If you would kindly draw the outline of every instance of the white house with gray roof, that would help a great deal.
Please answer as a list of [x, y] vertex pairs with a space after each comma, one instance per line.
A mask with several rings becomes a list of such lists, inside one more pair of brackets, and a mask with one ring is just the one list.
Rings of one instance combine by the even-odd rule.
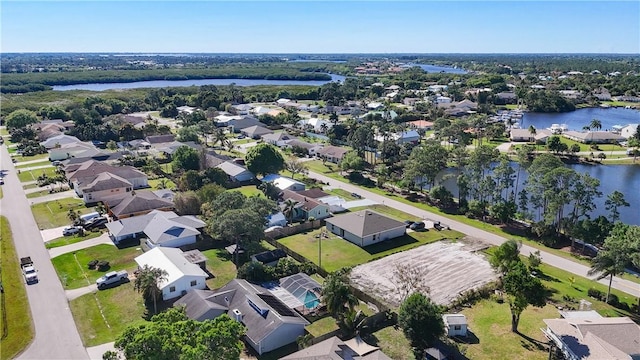
[[247, 182], [252, 180], [255, 178], [253, 173], [246, 168], [246, 167], [230, 161], [226, 161], [216, 166], [215, 167], [220, 169], [225, 172], [228, 176], [231, 182]]
[[208, 275], [199, 265], [192, 263], [185, 257], [183, 252], [179, 249], [157, 247], [135, 258], [135, 261], [141, 269], [146, 265], [150, 267], [162, 269], [167, 273], [166, 279], [160, 282], [158, 286], [162, 293], [162, 299], [167, 300], [182, 296], [192, 289], [205, 289]]
[[150, 248], [159, 247], [178, 247], [195, 243], [200, 232], [198, 229], [203, 228], [206, 224], [201, 220], [193, 216], [179, 216], [175, 213], [171, 211], [162, 211], [154, 210], [145, 215], [131, 217], [107, 223], [106, 226], [108, 230], [110, 238], [117, 244], [123, 240], [147, 237], [146, 243]]
[[363, 247], [405, 235], [406, 229], [406, 225], [402, 222], [393, 219], [371, 210], [364, 210], [337, 216], [326, 220], [326, 228], [333, 233], [359, 246]]
[[246, 342], [261, 355], [289, 344], [295, 342], [298, 337], [305, 334], [305, 326], [310, 323], [292, 309], [287, 306], [267, 289], [250, 283], [242, 279], [234, 279], [216, 291], [198, 290], [191, 291], [182, 298], [175, 302], [175, 306], [185, 306], [186, 313], [189, 318], [201, 321], [214, 318], [223, 314], [227, 314], [232, 318], [242, 323], [247, 329], [245, 337]]

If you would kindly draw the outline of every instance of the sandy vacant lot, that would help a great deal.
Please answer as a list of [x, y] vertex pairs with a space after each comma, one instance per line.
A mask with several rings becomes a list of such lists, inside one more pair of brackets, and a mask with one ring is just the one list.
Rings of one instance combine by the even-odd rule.
[[355, 267], [350, 274], [351, 281], [354, 286], [386, 302], [393, 307], [399, 307], [401, 300], [401, 295], [396, 285], [397, 281], [394, 272], [399, 264], [410, 266], [416, 273], [424, 275], [423, 281], [430, 289], [430, 296], [433, 301], [439, 304], [446, 305], [450, 303], [460, 294], [471, 289], [478, 288], [496, 279], [497, 275], [484, 256], [476, 251], [487, 246], [479, 241], [467, 239], [456, 242], [442, 241], [399, 253]]

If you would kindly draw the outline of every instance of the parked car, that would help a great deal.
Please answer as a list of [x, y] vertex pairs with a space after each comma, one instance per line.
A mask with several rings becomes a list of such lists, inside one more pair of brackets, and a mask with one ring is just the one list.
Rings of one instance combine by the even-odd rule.
[[355, 198], [360, 199], [362, 198], [362, 196], [356, 193], [351, 193], [351, 196]]
[[129, 281], [128, 274], [126, 270], [122, 270], [117, 272], [113, 271], [107, 273], [103, 276], [97, 279], [96, 282], [97, 288], [101, 290], [106, 288], [111, 285], [119, 284], [124, 282]]
[[75, 226], [71, 226], [73, 227], [67, 227], [63, 229], [63, 236], [68, 236], [79, 233], [81, 229], [82, 228]]
[[83, 224], [83, 228], [86, 230], [97, 228], [107, 227], [105, 225], [108, 221], [108, 219], [104, 217], [100, 217], [94, 218], [88, 221]]
[[416, 222], [409, 226], [409, 228], [412, 230], [417, 231], [421, 231], [425, 230], [425, 223], [423, 222]]
[[406, 228], [410, 228], [410, 226], [412, 226], [415, 222], [411, 220], [408, 220], [404, 221], [404, 222], [406, 226]]
[[57, 160], [55, 161], [53, 161], [52, 164], [54, 166], [59, 166], [63, 164], [59, 161]]

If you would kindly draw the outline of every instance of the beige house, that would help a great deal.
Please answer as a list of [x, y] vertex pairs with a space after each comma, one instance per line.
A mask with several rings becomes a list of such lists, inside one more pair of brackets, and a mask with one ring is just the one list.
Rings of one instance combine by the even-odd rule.
[[359, 246], [363, 247], [402, 236], [406, 233], [406, 226], [404, 223], [370, 210], [363, 210], [356, 212], [342, 215], [330, 218], [326, 220], [326, 228], [333, 233]]
[[90, 160], [80, 164], [75, 164], [66, 169], [66, 176], [70, 185], [75, 191], [77, 195], [87, 203], [92, 203], [111, 200], [116, 198], [125, 196], [134, 189], [148, 187], [148, 179], [146, 174], [130, 166], [115, 166], [93, 160]]

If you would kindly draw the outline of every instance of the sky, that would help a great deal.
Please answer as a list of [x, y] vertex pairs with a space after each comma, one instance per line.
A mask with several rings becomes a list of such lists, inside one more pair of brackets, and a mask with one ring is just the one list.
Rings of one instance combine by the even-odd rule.
[[247, 53], [625, 53], [640, 54], [640, 1], [568, 1], [564, 2], [548, 1], [448, 1], [444, 2], [428, 1], [293, 1], [276, 2], [268, 1], [195, 1], [70, 1], [21, 1], [1, 0], [0, 5], [0, 52], [44, 52]]

